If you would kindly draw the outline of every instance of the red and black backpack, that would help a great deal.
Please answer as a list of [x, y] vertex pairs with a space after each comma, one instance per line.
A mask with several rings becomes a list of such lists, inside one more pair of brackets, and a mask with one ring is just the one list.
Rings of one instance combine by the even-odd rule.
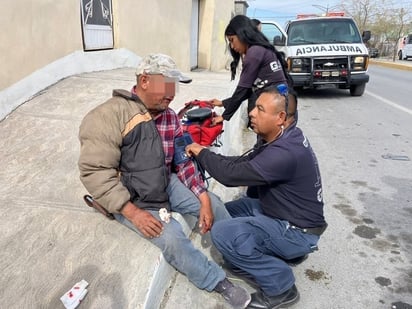
[[208, 101], [195, 100], [189, 102], [178, 112], [178, 116], [181, 120], [183, 131], [188, 132], [191, 136], [193, 141], [204, 146], [219, 146], [221, 145], [218, 138], [223, 131], [223, 122], [216, 125], [212, 125], [212, 120], [216, 115], [213, 109], [215, 107]]

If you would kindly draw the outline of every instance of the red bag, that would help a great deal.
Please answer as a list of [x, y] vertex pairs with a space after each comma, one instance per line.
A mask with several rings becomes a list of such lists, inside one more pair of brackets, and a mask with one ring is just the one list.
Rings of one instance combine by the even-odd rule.
[[[213, 110], [213, 105], [208, 101], [195, 100], [185, 104], [185, 107], [181, 109], [178, 113], [179, 119], [180, 117], [182, 123], [183, 131], [190, 133], [193, 141], [201, 145], [205, 146], [209, 146], [213, 145], [218, 146], [216, 140], [219, 135], [223, 132], [223, 122], [216, 125], [212, 125], [212, 119], [217, 115]], [[197, 105], [198, 109], [191, 109]]]

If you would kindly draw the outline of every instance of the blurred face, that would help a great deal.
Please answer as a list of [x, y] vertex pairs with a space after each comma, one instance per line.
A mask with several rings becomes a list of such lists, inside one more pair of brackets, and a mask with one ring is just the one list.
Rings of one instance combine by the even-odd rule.
[[240, 41], [237, 35], [228, 35], [227, 38], [231, 48], [233, 49], [241, 55], [246, 54], [247, 49], [247, 45]]
[[255, 108], [249, 113], [251, 120], [251, 126], [254, 132], [262, 137], [265, 141], [270, 142], [277, 138], [281, 131], [281, 127], [284, 123], [285, 116], [284, 105], [284, 97], [278, 94], [262, 93], [257, 99]]
[[139, 82], [140, 87], [145, 90], [143, 94], [138, 93], [138, 95], [143, 101], [149, 110], [153, 113], [158, 113], [162, 112], [167, 109], [171, 101], [173, 100], [176, 93], [177, 80], [172, 78], [166, 77], [160, 74], [156, 75], [141, 75]]

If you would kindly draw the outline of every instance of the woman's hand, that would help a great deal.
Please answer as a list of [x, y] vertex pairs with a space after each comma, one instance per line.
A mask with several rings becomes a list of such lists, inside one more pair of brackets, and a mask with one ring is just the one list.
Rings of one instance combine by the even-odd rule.
[[213, 104], [212, 105], [220, 107], [224, 105], [223, 104], [222, 101], [221, 101], [217, 99], [213, 99], [209, 101]]
[[215, 116], [217, 117], [213, 117], [212, 121], [212, 125], [216, 125], [223, 122], [223, 120], [224, 120], [222, 116]]

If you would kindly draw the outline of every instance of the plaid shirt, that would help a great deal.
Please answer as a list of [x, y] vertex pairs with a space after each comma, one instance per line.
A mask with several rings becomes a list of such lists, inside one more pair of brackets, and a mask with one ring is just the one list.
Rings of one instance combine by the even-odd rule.
[[[172, 171], [172, 164], [174, 153], [174, 140], [175, 138], [183, 135], [182, 129], [180, 124], [180, 120], [176, 114], [171, 108], [167, 108], [166, 110], [157, 116], [154, 120], [158, 131], [162, 140], [166, 166], [170, 174]], [[201, 175], [198, 171], [193, 161], [189, 160], [186, 162], [175, 166], [178, 178], [197, 196], [206, 191], [206, 187]], [[130, 92], [135, 93], [135, 85]]]
[[[168, 108], [154, 119], [157, 128], [162, 140], [166, 164], [166, 165], [170, 174], [172, 170], [172, 164], [174, 153], [174, 141], [175, 137], [182, 136], [183, 132], [181, 127], [179, 118], [172, 109]], [[197, 196], [206, 190], [206, 188], [200, 173], [197, 170], [193, 161], [189, 159], [187, 162], [175, 166], [178, 178]]]

